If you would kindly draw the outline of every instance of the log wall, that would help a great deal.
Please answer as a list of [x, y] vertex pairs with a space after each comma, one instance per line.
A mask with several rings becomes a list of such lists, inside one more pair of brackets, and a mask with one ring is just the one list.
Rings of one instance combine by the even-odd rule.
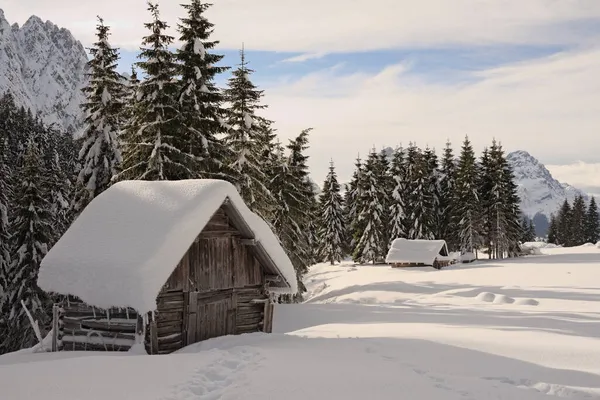
[[121, 308], [115, 308], [107, 310], [91, 307], [76, 299], [68, 299], [61, 306], [59, 310], [58, 333], [58, 349], [66, 351], [128, 351], [135, 342], [136, 334], [138, 327], [138, 315], [133, 309]]

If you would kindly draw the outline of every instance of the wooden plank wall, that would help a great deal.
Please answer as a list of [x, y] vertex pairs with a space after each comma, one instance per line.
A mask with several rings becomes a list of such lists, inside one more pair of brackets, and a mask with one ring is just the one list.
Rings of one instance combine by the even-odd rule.
[[166, 291], [161, 293], [157, 299], [157, 309], [153, 315], [149, 315], [149, 324], [146, 330], [145, 344], [148, 354], [168, 354], [185, 346], [184, 329], [184, 313], [186, 309], [183, 291], [179, 290], [177, 291]]

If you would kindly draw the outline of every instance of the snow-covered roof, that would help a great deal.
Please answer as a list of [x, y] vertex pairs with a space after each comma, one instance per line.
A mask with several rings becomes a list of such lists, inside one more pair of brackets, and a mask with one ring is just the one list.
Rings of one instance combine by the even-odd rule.
[[402, 238], [398, 238], [393, 241], [386, 258], [386, 263], [403, 263], [433, 265], [434, 260], [437, 258], [441, 258], [440, 253], [441, 249], [445, 249], [445, 255], [448, 255], [447, 251], [446, 242], [443, 240], [410, 240]]
[[255, 255], [264, 267], [273, 274], [281, 277], [278, 290], [296, 293], [297, 287], [295, 271], [290, 260], [266, 222], [249, 210], [233, 185], [222, 180], [185, 180], [181, 181], [125, 181], [115, 184], [91, 202], [62, 237], [52, 248], [41, 263], [38, 284], [44, 291], [77, 296], [88, 304], [103, 308], [129, 306], [141, 312], [156, 310], [156, 297], [176, 266], [216, 211], [223, 205], [235, 226], [245, 237], [256, 239]]

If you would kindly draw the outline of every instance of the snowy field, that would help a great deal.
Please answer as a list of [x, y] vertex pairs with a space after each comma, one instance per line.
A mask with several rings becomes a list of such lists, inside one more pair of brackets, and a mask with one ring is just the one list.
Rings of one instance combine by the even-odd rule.
[[430, 268], [400, 269], [378, 266], [314, 266], [306, 280], [309, 294], [306, 304], [276, 306], [274, 335], [257, 334], [221, 338], [194, 345], [170, 356], [152, 356], [87, 353], [31, 354], [24, 352], [0, 356], [0, 399], [5, 400], [43, 398], [47, 400], [252, 399], [378, 399], [452, 400], [457, 399], [546, 399], [556, 397], [576, 399], [600, 399], [600, 250], [593, 245], [570, 249], [542, 249], [543, 255], [499, 262], [487, 261], [452, 267], [439, 271]]

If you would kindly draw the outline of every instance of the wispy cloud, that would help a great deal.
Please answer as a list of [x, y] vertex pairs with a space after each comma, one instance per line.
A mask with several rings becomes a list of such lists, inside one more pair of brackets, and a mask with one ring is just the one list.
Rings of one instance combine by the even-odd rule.
[[317, 52], [315, 53], [306, 53], [296, 56], [284, 59], [280, 62], [288, 62], [294, 63], [305, 62], [311, 60], [319, 59], [324, 57], [328, 54], [324, 52]]
[[571, 185], [585, 191], [590, 194], [600, 197], [600, 163], [587, 163], [580, 161], [575, 163], [563, 165], [547, 165], [547, 167], [554, 177], [560, 181]]
[[[244, 41], [248, 49], [308, 53], [357, 51], [421, 46], [498, 44], [505, 43], [554, 44], [558, 43], [579, 44], [593, 40], [591, 33], [600, 30], [597, 23], [600, 16], [600, 2], [593, 0], [558, 1], [554, 0], [452, 0], [427, 0], [416, 2], [412, 0], [327, 0], [305, 0], [301, 2], [274, 0], [218, 0], [207, 14], [215, 26], [215, 35], [225, 48], [239, 48]], [[62, 0], [58, 3], [44, 0], [4, 0], [1, 4], [10, 20], [22, 23], [34, 12], [39, 16], [72, 30], [75, 35], [87, 44], [93, 40], [95, 15], [101, 15], [113, 28], [112, 42], [122, 47], [137, 48], [143, 35], [147, 33], [143, 25], [149, 18], [144, 1], [120, 0], [108, 0], [93, 3], [77, 0]], [[164, 1], [160, 4], [163, 16], [174, 29], [183, 12], [178, 1]]]

